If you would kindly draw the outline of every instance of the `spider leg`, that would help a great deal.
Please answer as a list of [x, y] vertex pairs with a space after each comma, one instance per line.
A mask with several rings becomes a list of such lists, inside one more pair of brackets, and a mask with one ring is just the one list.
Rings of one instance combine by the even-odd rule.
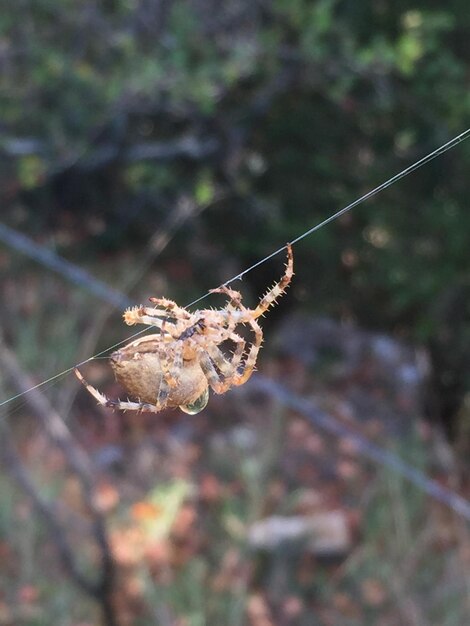
[[156, 406], [158, 412], [164, 408], [165, 408], [170, 392], [170, 385], [168, 381], [165, 376], [161, 376], [159, 386], [158, 388]]
[[152, 308], [153, 307], [135, 306], [137, 307], [132, 307], [126, 310], [123, 315], [124, 320], [127, 325], [134, 325], [140, 323], [161, 328], [162, 324], [168, 319], [168, 312], [164, 310]]
[[163, 308], [168, 309], [175, 309], [179, 308], [177, 304], [173, 300], [165, 298], [161, 298], [151, 297], [148, 300], [158, 305]]
[[152, 297], [148, 299], [156, 305], [156, 309], [161, 308], [166, 309], [172, 312], [174, 316], [180, 318], [191, 319], [192, 315], [185, 308], [181, 307], [171, 300], [164, 298], [158, 298]]
[[225, 284], [215, 289], [211, 289], [209, 293], [223, 293], [229, 297], [230, 304], [239, 308], [242, 297], [241, 293], [235, 290], [230, 289]]
[[254, 311], [249, 314], [257, 318], [265, 313], [271, 305], [274, 305], [277, 300], [285, 291], [291, 281], [293, 274], [293, 255], [291, 246], [288, 242], [287, 247], [287, 257], [286, 270], [281, 280], [272, 287], [263, 297]]
[[[236, 348], [232, 356], [232, 360], [228, 360], [226, 356], [218, 346], [212, 344], [200, 350], [200, 363], [204, 373], [211, 387], [216, 394], [221, 394], [227, 391], [231, 386], [242, 384], [250, 375], [246, 376], [246, 367], [244, 367], [242, 375], [238, 375], [238, 368], [241, 362], [245, 348], [246, 343], [244, 339], [235, 333], [231, 333], [229, 338], [236, 343]], [[253, 363], [250, 374], [254, 367], [256, 360], [257, 351], [252, 357]], [[247, 356], [248, 360], [253, 350], [253, 345]], [[237, 382], [243, 377], [242, 382]]]
[[105, 395], [100, 393], [97, 389], [89, 384], [84, 378], [79, 370], [75, 368], [74, 372], [79, 381], [83, 384], [90, 394], [97, 400], [100, 405], [104, 406], [108, 406], [108, 402], [111, 402]]
[[161, 377], [160, 388], [158, 394], [157, 404], [161, 404], [161, 395], [165, 394], [162, 388], [166, 387], [167, 389], [165, 400], [171, 388], [177, 387], [181, 370], [183, 367], [183, 349], [182, 342], [175, 342], [173, 349], [174, 355], [173, 361], [171, 363], [163, 351], [160, 354], [160, 361], [162, 368], [163, 376]]
[[[172, 300], [168, 300], [168, 298], [149, 298], [150, 302], [152, 302], [157, 306], [152, 310], [157, 311], [163, 309], [166, 311], [171, 311], [171, 316], [166, 313], [166, 317], [174, 317], [178, 319], [190, 320], [192, 317], [191, 313], [181, 306], [179, 306]], [[152, 308], [148, 314], [151, 315]]]
[[182, 342], [176, 342], [174, 349], [174, 357], [172, 362], [168, 359], [168, 355], [163, 350], [159, 352], [160, 363], [162, 371], [156, 395], [156, 406], [157, 410], [162, 410], [167, 404], [168, 398], [172, 389], [178, 385], [180, 374], [183, 367], [183, 347]]
[[146, 403], [126, 401], [116, 400], [110, 400], [87, 382], [77, 368], [73, 371], [77, 377], [89, 392], [97, 401], [99, 405], [110, 408], [115, 408], [126, 411], [128, 410], [141, 411], [157, 412], [161, 410], [158, 406], [152, 404]]
[[207, 379], [210, 386], [216, 394], [221, 394], [227, 391], [231, 385], [231, 379], [222, 380], [220, 375], [210, 357], [208, 353], [201, 351], [200, 356], [200, 361], [201, 367]]
[[181, 332], [181, 323], [177, 319], [176, 322], [168, 320], [168, 312], [162, 309], [157, 309], [150, 307], [139, 306], [127, 309], [123, 315], [125, 323], [131, 326], [137, 324], [143, 324], [159, 328], [162, 332], [162, 335], [176, 339]]
[[229, 339], [236, 343], [236, 347], [230, 359], [226, 356], [218, 346], [213, 344], [208, 345], [206, 349], [208, 354], [219, 370], [226, 378], [232, 376], [236, 373], [244, 352], [246, 343], [244, 339], [235, 333], [231, 333]]
[[255, 368], [257, 358], [263, 339], [263, 335], [262, 330], [258, 323], [252, 318], [248, 323], [251, 327], [255, 335], [255, 339], [248, 352], [243, 364], [243, 371], [236, 374], [231, 380], [231, 384], [236, 386], [244, 384], [251, 376]]

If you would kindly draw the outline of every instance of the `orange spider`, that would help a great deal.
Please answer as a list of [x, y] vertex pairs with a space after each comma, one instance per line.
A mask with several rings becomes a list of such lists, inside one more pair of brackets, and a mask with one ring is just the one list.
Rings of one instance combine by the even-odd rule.
[[[195, 414], [207, 406], [210, 386], [215, 393], [220, 394], [235, 386], [244, 384], [252, 374], [263, 338], [262, 330], [257, 321], [285, 291], [293, 276], [293, 256], [291, 246], [287, 243], [287, 259], [286, 270], [281, 280], [268, 291], [254, 310], [248, 309], [241, 303], [242, 295], [224, 285], [210, 292], [227, 294], [229, 300], [226, 306], [220, 310], [204, 309], [191, 313], [170, 300], [163, 298], [150, 298], [156, 307], [141, 306], [128, 309], [124, 314], [124, 320], [127, 325], [144, 324], [158, 328], [159, 332], [135, 340], [111, 354], [110, 360], [117, 379], [136, 401], [110, 400], [87, 382], [76, 368], [75, 374], [100, 405], [119, 409], [156, 412], [168, 407], [178, 407], [186, 413]], [[254, 339], [252, 343], [248, 343], [235, 331], [239, 325], [246, 325], [253, 331]], [[221, 346], [231, 342], [235, 349], [229, 354]]]

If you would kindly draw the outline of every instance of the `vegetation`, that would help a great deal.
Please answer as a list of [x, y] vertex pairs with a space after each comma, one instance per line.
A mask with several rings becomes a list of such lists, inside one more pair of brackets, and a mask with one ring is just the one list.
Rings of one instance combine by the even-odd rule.
[[[468, 28], [470, 19], [466, 2], [346, 2], [342, 0], [196, 0], [61, 0], [27, 0], [16, 5], [0, 0], [0, 188], [3, 222], [84, 269], [137, 302], [161, 294], [186, 304], [281, 246], [466, 128], [470, 109]], [[214, 399], [209, 414], [192, 423], [167, 414], [155, 424], [144, 418], [101, 416], [84, 395], [73, 402], [77, 389], [70, 377], [42, 388], [94, 466], [93, 497], [103, 497], [94, 513], [74, 491], [81, 476], [34, 420], [37, 409], [24, 398], [1, 409], [2, 424], [10, 412], [18, 457], [37, 478], [38, 494], [53, 501], [72, 544], [86, 546], [78, 559], [90, 581], [99, 569], [100, 551], [93, 543], [92, 525], [103, 518], [116, 566], [114, 591], [122, 594], [116, 624], [288, 626], [318, 624], [460, 624], [468, 620], [464, 575], [467, 544], [464, 528], [388, 477], [355, 479], [367, 496], [350, 496], [359, 537], [345, 562], [337, 566], [288, 555], [252, 555], [242, 531], [263, 514], [299, 512], [285, 503], [304, 486], [302, 475], [286, 476], [282, 432], [273, 432], [269, 445], [284, 460], [262, 469], [259, 454], [240, 453], [229, 468], [211, 449], [238, 422], [247, 424], [268, 409], [242, 399]], [[424, 402], [413, 409], [443, 423], [462, 459], [468, 452], [470, 369], [470, 276], [468, 188], [470, 145], [468, 141], [295, 246], [296, 279], [289, 297], [266, 319], [267, 337], [288, 314], [300, 310], [391, 335], [424, 351], [432, 363]], [[37, 383], [125, 337], [118, 311], [3, 246], [0, 250], [0, 316], [5, 345], [14, 351], [22, 373], [28, 370]], [[0, 518], [0, 590], [0, 624], [98, 624], [96, 596], [73, 585], [74, 575], [62, 576], [46, 521], [38, 523], [36, 505], [3, 476]], [[321, 395], [333, 386], [329, 359], [311, 371], [283, 350], [276, 360], [267, 341], [261, 369], [284, 372], [301, 367], [305, 393]], [[243, 284], [247, 299], [255, 299], [280, 272], [278, 256], [248, 274]], [[117, 397], [104, 362], [96, 361], [89, 373], [92, 381]], [[421, 455], [431, 444], [409, 433], [399, 435]], [[259, 510], [259, 494], [271, 490], [285, 494]], [[393, 520], [382, 517], [386, 501], [401, 511]], [[45, 564], [54, 574], [54, 586], [41, 579]], [[410, 554], [405, 589], [400, 561]], [[2, 398], [16, 391], [4, 375]], [[431, 453], [423, 468], [441, 467]], [[300, 443], [290, 453], [310, 458]], [[389, 411], [401, 412], [406, 393]], [[329, 488], [314, 484], [325, 499]], [[428, 602], [436, 587], [443, 591]], [[263, 440], [262, 425], [254, 439]]]

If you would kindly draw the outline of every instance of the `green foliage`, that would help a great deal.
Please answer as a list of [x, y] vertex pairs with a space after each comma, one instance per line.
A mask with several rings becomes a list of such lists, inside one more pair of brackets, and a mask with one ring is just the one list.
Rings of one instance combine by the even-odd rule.
[[[142, 302], [152, 293], [188, 302], [292, 239], [466, 128], [470, 111], [468, 82], [470, 17], [467, 0], [378, 2], [331, 0], [274, 0], [270, 2], [241, 2], [129, 0], [27, 0], [17, 3], [0, 0], [0, 183], [3, 220], [55, 247], [121, 290], [151, 256], [146, 246], [155, 232], [166, 242], [174, 208], [191, 201], [194, 221], [176, 237], [134, 295]], [[431, 346], [436, 388], [451, 389], [454, 412], [462, 405], [462, 434], [467, 432], [470, 373], [469, 141], [295, 246], [296, 277], [288, 298], [313, 311], [389, 330]], [[350, 624], [375, 624], [387, 611], [404, 619], [402, 601], [421, 610], [414, 621], [458, 625], [467, 621], [456, 548], [442, 549], [449, 536], [416, 493], [393, 477], [381, 476], [367, 505], [364, 541], [347, 561], [335, 587], [326, 568], [315, 566], [315, 582], [299, 584], [296, 568], [278, 556], [263, 565], [271, 580], [287, 580], [288, 593], [331, 609], [347, 600], [362, 607], [381, 590], [364, 584], [372, 577], [396, 596], [369, 608]], [[242, 624], [249, 592], [245, 582], [219, 590], [209, 586], [227, 554], [235, 550], [238, 562], [255, 567], [259, 557], [242, 544], [243, 531], [260, 515], [278, 443], [263, 440], [265, 455], [223, 450], [214, 474], [227, 482], [219, 502], [203, 508], [210, 541], [175, 571], [165, 584], [156, 585], [150, 567], [137, 570], [148, 606], [170, 605], [173, 613], [191, 624]], [[78, 291], [65, 293], [63, 285], [1, 250], [0, 275], [4, 289], [0, 310], [6, 338], [15, 345], [20, 362], [41, 380], [90, 355], [79, 353], [94, 341], [83, 332], [93, 321], [105, 347], [124, 339], [122, 326], [102, 323], [94, 300]], [[0, 575], [1, 605], [20, 606], [19, 590], [35, 585], [39, 600], [21, 608], [22, 624], [71, 624], [94, 620], [95, 608], [82, 600], [66, 578], [54, 571], [53, 583], [44, 580], [44, 565], [54, 561], [43, 529], [12, 485], [1, 480], [0, 548], [9, 547]], [[166, 492], [149, 491], [149, 509], [163, 510], [160, 495], [168, 502], [158, 528], [166, 531], [185, 495], [186, 483], [170, 482]], [[246, 276], [245, 288], [259, 295], [279, 272], [280, 257]], [[57, 496], [62, 479], [51, 456], [50, 490]], [[401, 579], [403, 562], [408, 568], [407, 586]], [[1, 615], [0, 620], [19, 621], [18, 615]], [[263, 425], [268, 439], [277, 429]], [[115, 514], [113, 530], [123, 521]], [[335, 621], [344, 624], [346, 610]]]
[[[64, 211], [75, 212], [81, 228], [88, 228], [81, 215], [100, 213], [105, 218], [105, 232], [98, 238], [88, 231], [90, 246], [139, 249], [161, 222], [163, 205], [169, 212], [182, 194], [205, 206], [221, 196], [224, 200], [199, 216], [200, 227], [173, 248], [175, 257], [187, 256], [191, 237], [211, 241], [226, 255], [237, 255], [242, 267], [291, 239], [464, 129], [470, 112], [470, 97], [466, 77], [470, 54], [467, 31], [468, 6], [459, 0], [435, 7], [428, 2], [346, 3], [339, 0], [278, 0], [264, 5], [177, 1], [169, 3], [116, 1], [103, 3], [41, 0], [8, 7], [0, 17], [0, 42], [5, 61], [1, 75], [0, 182], [12, 199], [25, 199], [35, 223]], [[428, 340], [438, 333], [442, 322], [434, 316], [435, 304], [447, 291], [467, 288], [470, 265], [466, 235], [470, 229], [467, 177], [470, 149], [464, 144], [342, 219], [317, 233], [297, 247], [297, 291], [314, 309], [359, 320], [363, 324], [397, 329], [413, 339]], [[129, 157], [129, 149], [153, 144], [174, 146], [188, 137], [198, 149], [163, 157]], [[206, 153], [197, 151], [206, 140], [217, 146]], [[61, 178], [62, 172], [77, 174], [73, 184]]]

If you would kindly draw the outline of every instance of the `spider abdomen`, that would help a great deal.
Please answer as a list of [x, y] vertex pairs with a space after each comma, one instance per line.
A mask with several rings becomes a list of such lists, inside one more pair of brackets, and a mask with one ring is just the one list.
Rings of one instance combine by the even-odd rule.
[[111, 364], [117, 380], [128, 392], [131, 397], [143, 403], [156, 404], [160, 394], [161, 399], [162, 380], [169, 381], [168, 392], [165, 404], [169, 407], [177, 407], [191, 405], [207, 391], [208, 382], [197, 359], [184, 360], [182, 366], [178, 371], [178, 384], [172, 384], [171, 360], [166, 366], [162, 361], [158, 353], [158, 347], [161, 351], [160, 335], [151, 335], [140, 339], [129, 344], [111, 355]]

